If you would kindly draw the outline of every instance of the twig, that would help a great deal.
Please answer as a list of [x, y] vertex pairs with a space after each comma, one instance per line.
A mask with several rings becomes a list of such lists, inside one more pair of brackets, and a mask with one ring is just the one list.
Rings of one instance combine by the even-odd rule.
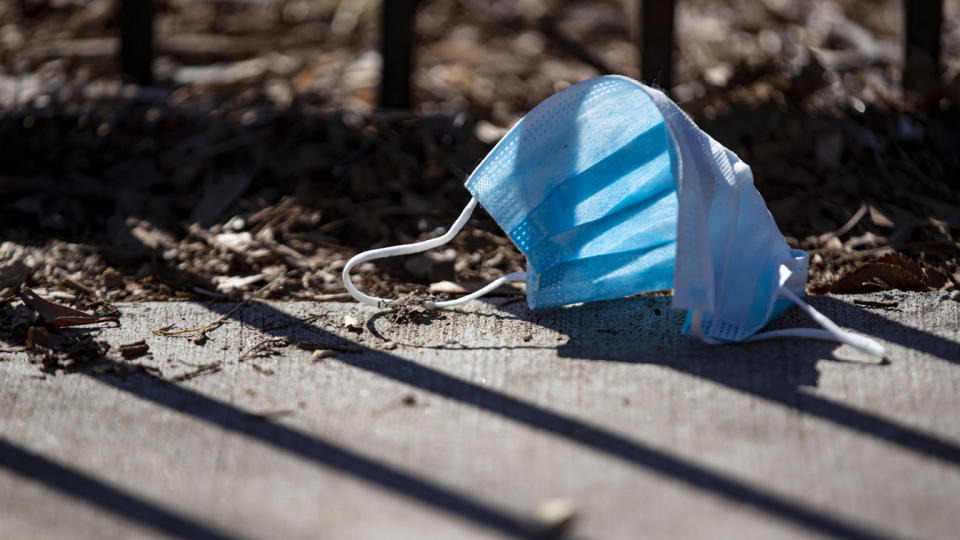
[[197, 377], [203, 375], [219, 372], [221, 368], [221, 362], [211, 363], [213, 364], [204, 365], [193, 371], [179, 375], [170, 379], [172, 382], [183, 382]]
[[153, 330], [152, 333], [156, 335], [169, 336], [181, 335], [190, 333], [207, 332], [217, 329], [223, 324], [236, 312], [240, 309], [248, 305], [255, 299], [257, 295], [264, 291], [278, 280], [286, 275], [285, 272], [253, 293], [245, 300], [217, 319], [205, 325], [193, 328], [178, 330], [174, 331], [168, 330], [174, 326], [172, 325]]
[[834, 232], [821, 235], [818, 239], [821, 243], [825, 242], [832, 238], [842, 236], [854, 228], [867, 213], [870, 207], [865, 203], [862, 203], [860, 207], [850, 219], [842, 226]]
[[332, 302], [351, 301], [354, 299], [349, 293], [329, 293], [331, 294], [317, 295], [312, 297], [311, 300], [316, 301], [328, 301]]
[[300, 341], [297, 345], [297, 348], [308, 351], [323, 350], [331, 350], [339, 352], [354, 354], [358, 354], [363, 352], [363, 348], [358, 346], [343, 346], [323, 344], [318, 344]]
[[240, 356], [239, 361], [242, 362], [257, 356], [261, 353], [269, 352], [270, 353], [276, 353], [270, 348], [287, 346], [291, 343], [285, 338], [270, 338], [262, 341]]
[[848, 253], [841, 255], [836, 258], [836, 264], [841, 264], [849, 262], [875, 258], [895, 251], [889, 246], [880, 247]]
[[885, 309], [895, 309], [899, 307], [899, 302], [896, 301], [892, 302], [886, 302], [866, 300], [858, 299], [854, 299], [853, 303], [857, 305], [861, 305], [869, 307], [873, 307]]
[[223, 363], [220, 361], [204, 364], [195, 364], [175, 357], [175, 361], [184, 365], [195, 368], [208, 368], [215, 365], [220, 365]]
[[253, 412], [248, 412], [247, 416], [251, 418], [268, 420], [271, 419], [294, 414], [296, 411], [292, 409], [281, 409], [273, 411]]
[[252, 364], [247, 364], [249, 365], [257, 371], [263, 374], [269, 375], [273, 375], [274, 371], [271, 369], [262, 367], [256, 364], [250, 363]]
[[263, 328], [259, 328], [260, 331], [266, 332], [275, 330], [288, 328], [294, 326], [302, 324], [306, 324], [315, 321], [323, 316], [319, 314], [315, 314], [307, 317], [298, 319], [292, 322], [284, 323], [279, 325], [268, 327]]
[[173, 331], [164, 329], [173, 327], [171, 326], [153, 330], [152, 333], [156, 335], [171, 336], [200, 332], [205, 332], [213, 330], [225, 323], [228, 318], [241, 308], [249, 304], [253, 297], [250, 298], [240, 303], [232, 309], [214, 321], [203, 326], [192, 328]]

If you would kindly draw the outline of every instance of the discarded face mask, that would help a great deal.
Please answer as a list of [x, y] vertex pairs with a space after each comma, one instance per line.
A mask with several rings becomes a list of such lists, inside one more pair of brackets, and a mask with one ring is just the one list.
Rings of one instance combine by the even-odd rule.
[[[508, 274], [472, 294], [454, 300], [424, 303], [429, 307], [445, 308], [482, 296], [508, 281], [526, 280], [527, 300], [531, 310], [674, 288], [673, 307], [689, 310], [683, 332], [710, 343], [794, 336], [837, 341], [881, 357], [885, 349], [875, 340], [845, 331], [803, 301], [809, 254], [789, 248], [755, 186], [750, 168], [733, 153], [704, 133], [664, 93], [622, 76], [601, 76], [572, 85], [539, 104], [511, 129], [466, 180], [466, 189], [474, 196], [446, 234], [428, 241], [367, 251], [350, 259], [343, 269], [343, 286], [361, 303], [382, 306], [389, 301], [358, 292], [348, 276], [352, 268], [365, 261], [425, 251], [449, 242], [463, 227], [479, 202], [527, 258], [527, 271]], [[824, 328], [798, 328], [758, 333], [769, 321], [795, 303]]]

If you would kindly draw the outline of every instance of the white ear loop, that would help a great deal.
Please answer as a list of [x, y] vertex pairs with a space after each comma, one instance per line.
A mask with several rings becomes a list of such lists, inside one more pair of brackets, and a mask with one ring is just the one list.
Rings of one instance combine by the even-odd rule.
[[[359, 291], [352, 282], [349, 274], [353, 267], [364, 262], [395, 256], [411, 254], [426, 251], [446, 244], [456, 236], [466, 224], [477, 205], [477, 200], [472, 198], [462, 212], [446, 233], [439, 237], [415, 243], [386, 247], [363, 252], [351, 258], [344, 267], [342, 274], [342, 279], [344, 286], [350, 295], [361, 303], [372, 306], [383, 307], [392, 300], [367, 295]], [[451, 300], [438, 302], [428, 301], [423, 302], [424, 306], [432, 308], [444, 308], [458, 305], [487, 294], [508, 281], [522, 281], [526, 279], [526, 272], [515, 272], [503, 276], [493, 281], [479, 290], [465, 296]]]
[[[755, 341], [787, 337], [796, 337], [832, 341], [845, 344], [872, 355], [883, 358], [885, 351], [884, 345], [873, 339], [844, 330], [824, 315], [805, 302], [789, 289], [784, 287], [778, 292], [792, 301], [817, 323], [821, 325], [822, 329], [808, 328], [796, 328], [768, 331], [753, 335], [743, 341]], [[700, 310], [694, 310], [691, 320], [691, 328], [698, 339], [709, 344], [718, 344], [724, 342], [705, 337], [702, 332], [702, 314]]]

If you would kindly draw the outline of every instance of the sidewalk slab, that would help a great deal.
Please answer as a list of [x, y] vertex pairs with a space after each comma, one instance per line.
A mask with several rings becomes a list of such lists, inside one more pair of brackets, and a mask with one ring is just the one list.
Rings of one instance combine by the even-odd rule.
[[[121, 324], [88, 331], [113, 346], [107, 359], [80, 371], [45, 369], [22, 351], [0, 355], [0, 538], [38, 537], [451, 538], [549, 537], [594, 538], [740, 538], [875, 537], [950, 538], [960, 529], [960, 306], [941, 294], [890, 293], [810, 297], [811, 304], [840, 325], [879, 338], [889, 349], [884, 362], [832, 343], [795, 339], [711, 347], [679, 334], [683, 316], [661, 297], [631, 298], [531, 313], [522, 302], [493, 299], [414, 319], [352, 303], [253, 303], [232, 311], [236, 304], [120, 303]], [[152, 329], [200, 327], [229, 312], [231, 316], [200, 345], [186, 336], [155, 336]], [[145, 339], [149, 355], [124, 360], [115, 347]], [[771, 325], [780, 328], [813, 324], [795, 309]]]

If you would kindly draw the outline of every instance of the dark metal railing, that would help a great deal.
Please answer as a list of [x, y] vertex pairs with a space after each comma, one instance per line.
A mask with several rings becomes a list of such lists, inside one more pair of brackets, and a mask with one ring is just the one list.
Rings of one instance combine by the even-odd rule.
[[125, 78], [142, 85], [151, 85], [153, 81], [152, 61], [153, 57], [153, 16], [154, 8], [152, 0], [121, 0], [119, 5], [120, 47], [120, 61], [122, 73]]
[[[414, 22], [417, 0], [382, 0], [381, 34], [382, 76], [379, 97], [379, 106], [387, 108], [408, 108], [411, 103], [411, 82], [415, 53], [415, 39]], [[904, 0], [904, 64], [902, 81], [905, 89], [921, 90], [937, 83], [940, 75], [940, 36], [942, 24], [943, 0]], [[641, 80], [668, 89], [672, 87], [675, 0], [639, 0], [639, 50]], [[153, 28], [153, 11], [152, 0], [121, 0], [119, 15], [121, 31], [121, 61], [122, 73], [127, 80], [146, 85], [152, 84]]]
[[673, 53], [674, 43], [675, 13], [675, 0], [640, 0], [638, 25], [639, 31], [639, 40], [638, 45], [639, 51], [641, 80], [648, 83], [654, 83], [661, 88], [669, 90], [672, 86]]
[[940, 46], [943, 10], [942, 0], [904, 0], [904, 67], [902, 75], [902, 83], [905, 89], [920, 90], [930, 87], [938, 81], [941, 73], [940, 62]]
[[384, 108], [410, 108], [411, 75], [413, 70], [415, 39], [414, 20], [418, 0], [384, 0], [381, 12], [381, 55], [382, 61], [379, 105]]

